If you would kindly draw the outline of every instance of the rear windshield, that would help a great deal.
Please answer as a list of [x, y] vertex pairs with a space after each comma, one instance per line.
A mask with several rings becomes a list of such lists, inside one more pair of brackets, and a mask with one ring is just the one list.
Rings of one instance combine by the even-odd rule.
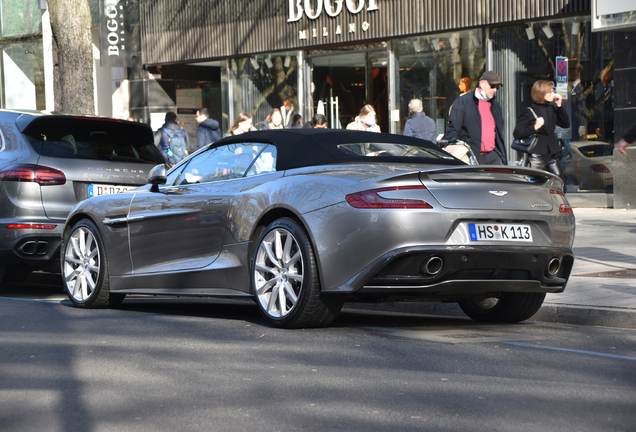
[[385, 157], [389, 156], [396, 157], [446, 159], [451, 160], [455, 159], [450, 154], [441, 149], [415, 146], [399, 143], [359, 143], [341, 144], [337, 146], [340, 151], [349, 155], [369, 157]]
[[154, 144], [152, 132], [144, 126], [132, 123], [76, 118], [57, 118], [55, 122], [48, 121], [32, 122], [24, 132], [28, 137], [32, 146], [37, 153], [43, 156], [74, 159], [107, 160], [150, 163], [157, 164], [166, 162]]
[[586, 157], [591, 157], [608, 156], [613, 155], [613, 147], [609, 145], [605, 144], [596, 144], [594, 145], [590, 145], [579, 147], [579, 151]]

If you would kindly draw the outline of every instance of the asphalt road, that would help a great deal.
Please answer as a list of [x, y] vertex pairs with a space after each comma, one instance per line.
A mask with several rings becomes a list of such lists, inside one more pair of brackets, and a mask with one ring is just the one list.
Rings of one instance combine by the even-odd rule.
[[324, 431], [428, 430], [436, 431], [633, 431], [636, 425], [636, 330], [532, 322], [515, 325], [483, 325], [464, 319], [345, 311], [329, 329], [281, 330], [267, 327], [252, 302], [173, 298], [129, 298], [117, 310], [85, 310], [72, 307], [57, 288], [33, 285], [4, 287], [0, 293], [0, 431]]

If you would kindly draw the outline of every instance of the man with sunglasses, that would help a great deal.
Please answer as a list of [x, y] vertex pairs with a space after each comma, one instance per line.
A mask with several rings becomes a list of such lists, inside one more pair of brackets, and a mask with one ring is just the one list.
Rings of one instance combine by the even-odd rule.
[[501, 107], [495, 98], [497, 91], [502, 85], [500, 78], [496, 72], [486, 70], [481, 77], [478, 86], [473, 93], [462, 96], [455, 101], [451, 112], [445, 138], [447, 140], [462, 140], [470, 145], [480, 164], [495, 165], [507, 165], [508, 162], [503, 137], [503, 119]]

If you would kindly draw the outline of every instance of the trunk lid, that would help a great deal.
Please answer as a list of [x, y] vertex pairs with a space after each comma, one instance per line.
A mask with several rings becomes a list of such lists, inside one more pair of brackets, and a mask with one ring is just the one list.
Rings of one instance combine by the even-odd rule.
[[507, 167], [480, 167], [468, 166], [426, 171], [420, 171], [420, 180], [443, 207], [451, 209], [482, 210], [486, 209], [505, 210], [551, 211], [553, 206], [551, 189], [562, 193], [562, 180], [548, 173], [527, 168]]

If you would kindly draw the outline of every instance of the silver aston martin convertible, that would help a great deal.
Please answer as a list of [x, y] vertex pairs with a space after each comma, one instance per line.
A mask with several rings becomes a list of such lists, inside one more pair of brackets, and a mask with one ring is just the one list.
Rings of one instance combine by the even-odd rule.
[[292, 129], [254, 132], [229, 137], [205, 147], [168, 171], [162, 164], [151, 170], [148, 185], [122, 193], [95, 197], [79, 203], [67, 218], [61, 251], [62, 270], [67, 293], [75, 306], [89, 308], [113, 307], [122, 302], [127, 294], [234, 297], [252, 297], [270, 325], [287, 328], [326, 326], [337, 316], [345, 301], [412, 301], [457, 302], [468, 316], [478, 321], [517, 322], [530, 318], [542, 304], [546, 293], [563, 292], [573, 265], [574, 214], [563, 193], [563, 181], [547, 172], [527, 168], [466, 165], [431, 143], [403, 136], [352, 131]]

